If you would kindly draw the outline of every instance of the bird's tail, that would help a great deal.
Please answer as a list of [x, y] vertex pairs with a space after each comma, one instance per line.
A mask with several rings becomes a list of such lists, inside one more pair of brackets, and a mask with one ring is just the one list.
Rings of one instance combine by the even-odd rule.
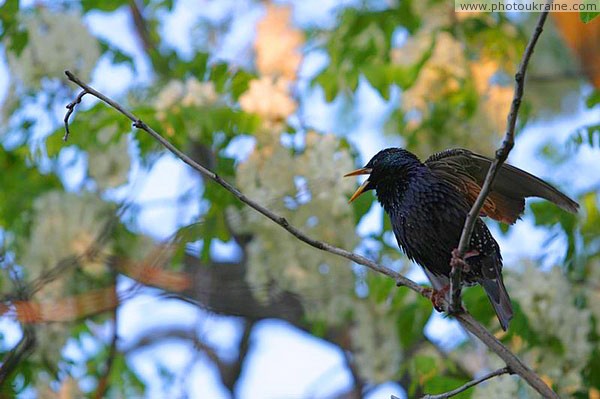
[[501, 276], [495, 279], [485, 279], [480, 282], [486, 292], [491, 303], [494, 309], [501, 326], [505, 332], [508, 328], [509, 323], [513, 316], [513, 312], [512, 305]]

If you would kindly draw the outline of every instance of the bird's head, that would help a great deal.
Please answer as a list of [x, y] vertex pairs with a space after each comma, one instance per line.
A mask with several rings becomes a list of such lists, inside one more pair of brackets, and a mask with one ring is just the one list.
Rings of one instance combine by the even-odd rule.
[[381, 151], [374, 156], [364, 167], [346, 174], [344, 177], [363, 175], [370, 175], [356, 191], [350, 199], [349, 202], [353, 201], [364, 192], [375, 189], [383, 182], [402, 179], [408, 171], [416, 166], [422, 165], [420, 161], [415, 155], [408, 151], [400, 148], [389, 148]]

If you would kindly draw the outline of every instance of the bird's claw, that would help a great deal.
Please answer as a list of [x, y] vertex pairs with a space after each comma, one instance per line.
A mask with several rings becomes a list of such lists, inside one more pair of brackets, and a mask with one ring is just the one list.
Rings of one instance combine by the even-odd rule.
[[450, 287], [449, 285], [448, 285], [439, 290], [436, 290], [432, 288], [425, 288], [423, 291], [423, 295], [427, 297], [432, 303], [434, 308], [439, 312], [444, 312], [446, 309], [446, 297]]
[[472, 250], [467, 252], [461, 257], [457, 248], [452, 251], [452, 256], [450, 264], [453, 268], [459, 268], [463, 271], [468, 272], [471, 270], [470, 265], [465, 261], [470, 258], [481, 255], [478, 251]]

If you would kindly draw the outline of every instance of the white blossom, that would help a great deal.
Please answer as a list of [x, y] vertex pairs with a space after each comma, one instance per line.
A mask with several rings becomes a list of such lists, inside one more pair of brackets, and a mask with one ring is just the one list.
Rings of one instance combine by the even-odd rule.
[[189, 77], [185, 83], [185, 93], [181, 101], [183, 106], [203, 106], [213, 104], [217, 102], [218, 96], [213, 81], [200, 82], [194, 77]]
[[160, 91], [157, 96], [156, 100], [154, 102], [154, 108], [159, 111], [166, 111], [173, 106], [180, 102], [185, 93], [185, 87], [184, 83], [178, 80], [170, 80]]
[[[90, 150], [88, 157], [88, 164], [89, 174], [97, 183], [100, 188], [104, 189], [119, 186], [127, 182], [128, 174], [130, 166], [130, 159], [128, 151], [128, 143], [127, 136], [122, 135], [119, 141], [101, 150]], [[104, 131], [109, 130], [115, 130], [107, 127]]]
[[[435, 37], [435, 42], [432, 54], [420, 71], [417, 79], [413, 85], [403, 93], [401, 107], [406, 111], [417, 110], [425, 115], [428, 111], [428, 104], [442, 98], [450, 93], [458, 91], [461, 86], [460, 82], [467, 76], [467, 67], [462, 46], [450, 33], [440, 32]], [[401, 48], [393, 51], [391, 58], [400, 64], [414, 63], [422, 56], [416, 50], [423, 52], [429, 48], [432, 38], [429, 32], [420, 31]]]
[[533, 266], [527, 265], [519, 275], [507, 274], [507, 286], [513, 300], [518, 301], [528, 320], [541, 342], [550, 342], [557, 338], [560, 348], [550, 347], [546, 345], [538, 346], [528, 351], [524, 356], [531, 364], [535, 364], [538, 374], [545, 376], [558, 386], [560, 392], [564, 395], [571, 395], [582, 385], [581, 372], [587, 363], [592, 347], [588, 339], [591, 328], [590, 309], [581, 309], [575, 305], [575, 297], [573, 287], [558, 266], [548, 272], [544, 272]]
[[474, 399], [505, 398], [518, 398], [519, 386], [519, 376], [504, 375], [496, 377], [476, 386], [474, 390], [472, 398]]
[[[293, 156], [277, 142], [257, 149], [238, 169], [237, 184], [245, 194], [284, 216], [310, 236], [346, 248], [352, 248], [357, 244], [351, 206], [339, 206], [346, 203], [354, 185], [351, 179], [342, 179], [342, 171], [352, 169], [353, 163], [347, 151], [339, 149], [338, 140], [333, 136], [308, 133], [306, 149], [301, 155]], [[325, 252], [316, 250], [284, 232], [279, 227], [255, 212], [239, 211], [230, 208], [228, 213], [231, 225], [236, 229], [252, 233], [254, 237], [248, 247], [248, 270], [246, 278], [255, 289], [254, 293], [258, 299], [265, 301], [277, 300], [277, 294], [282, 291], [290, 291], [302, 297], [309, 317], [324, 319], [334, 323], [341, 321], [351, 308], [351, 297], [354, 287], [354, 277], [348, 261]]]
[[63, 78], [65, 69], [69, 69], [78, 75], [84, 81], [89, 80], [92, 72], [100, 56], [100, 50], [98, 42], [89, 32], [82, 22], [81, 16], [72, 12], [66, 13], [53, 12], [46, 8], [38, 8], [34, 13], [20, 15], [20, 19], [28, 33], [28, 43], [19, 56], [12, 52], [7, 53], [8, 63], [12, 73], [24, 84], [29, 87], [38, 88], [43, 77]]
[[587, 302], [591, 311], [594, 315], [596, 320], [596, 334], [600, 335], [600, 287], [600, 266], [600, 262], [596, 260], [597, 261], [591, 261], [589, 267], [589, 274], [586, 279], [585, 295], [587, 299]]
[[354, 323], [350, 331], [354, 356], [360, 374], [369, 382], [378, 383], [393, 380], [397, 375], [403, 358], [397, 328], [397, 319], [386, 302], [378, 303], [373, 303], [367, 300], [356, 301], [353, 305]]
[[186, 107], [199, 107], [212, 105], [218, 101], [218, 96], [213, 81], [200, 82], [194, 77], [190, 77], [184, 81], [176, 80], [170, 80], [159, 92], [153, 104], [155, 109], [160, 112], [165, 112], [178, 105]]
[[[43, 272], [55, 267], [58, 262], [72, 256], [79, 256], [84, 254], [93, 244], [100, 234], [112, 212], [112, 206], [91, 194], [77, 195], [59, 191], [51, 191], [35, 200], [31, 232], [27, 241], [21, 245], [22, 249], [19, 262], [27, 271], [31, 278], [35, 278]], [[91, 273], [105, 272], [103, 259], [92, 259], [82, 265], [84, 271]], [[43, 296], [58, 297], [64, 296], [64, 290], [58, 289], [64, 284], [65, 278], [60, 278], [53, 281], [60, 285], [39, 293]], [[109, 245], [105, 245], [103, 250], [105, 255], [109, 250]]]

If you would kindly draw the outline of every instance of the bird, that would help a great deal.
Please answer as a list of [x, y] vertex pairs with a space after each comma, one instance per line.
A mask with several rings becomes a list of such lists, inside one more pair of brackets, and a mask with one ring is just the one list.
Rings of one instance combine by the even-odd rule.
[[[432, 286], [434, 294], [446, 295], [449, 289], [452, 253], [458, 246], [465, 220], [481, 189], [493, 159], [483, 156], [462, 148], [449, 149], [433, 154], [423, 162], [410, 151], [400, 148], [387, 148], [377, 153], [364, 167], [346, 174], [345, 176], [369, 175], [351, 197], [349, 203], [368, 190], [375, 190], [376, 197], [390, 219], [393, 232], [400, 247], [409, 259], [422, 266]], [[476, 221], [465, 256], [466, 267], [462, 274], [461, 286], [482, 285], [494, 309], [502, 329], [506, 331], [513, 316], [513, 308], [502, 277], [502, 258], [499, 246], [481, 217], [485, 216], [507, 224], [514, 224], [524, 211], [526, 197], [538, 197], [548, 200], [568, 212], [577, 213], [580, 205], [545, 181], [521, 169], [505, 163], [500, 168], [491, 190]]]

